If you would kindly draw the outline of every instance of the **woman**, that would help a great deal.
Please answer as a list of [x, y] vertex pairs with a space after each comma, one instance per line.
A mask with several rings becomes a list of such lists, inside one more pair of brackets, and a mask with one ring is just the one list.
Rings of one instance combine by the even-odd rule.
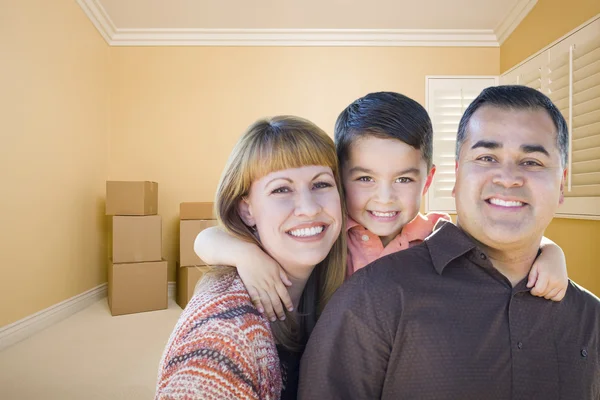
[[160, 366], [156, 399], [192, 398], [213, 399], [295, 399], [301, 352], [321, 310], [344, 279], [346, 247], [344, 229], [342, 191], [333, 141], [320, 129], [309, 121], [296, 117], [282, 116], [258, 121], [250, 127], [237, 143], [224, 170], [216, 195], [215, 206], [220, 226], [232, 235], [260, 246], [280, 264], [292, 282], [289, 290], [296, 312], [287, 314], [285, 320], [270, 322], [256, 309], [234, 268], [217, 267], [207, 274], [198, 285], [194, 296], [182, 314], [167, 345]]

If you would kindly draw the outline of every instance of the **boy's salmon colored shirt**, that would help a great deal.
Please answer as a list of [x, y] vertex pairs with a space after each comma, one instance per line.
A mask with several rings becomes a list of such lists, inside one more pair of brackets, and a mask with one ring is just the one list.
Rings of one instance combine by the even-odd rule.
[[419, 213], [413, 220], [403, 227], [402, 231], [385, 247], [379, 237], [366, 229], [355, 221], [348, 217], [347, 224], [347, 241], [348, 251], [347, 276], [351, 275], [355, 272], [381, 257], [400, 251], [421, 243], [424, 239], [432, 233], [434, 227], [438, 220], [443, 219], [451, 221], [449, 215], [444, 213], [430, 213], [423, 215]]

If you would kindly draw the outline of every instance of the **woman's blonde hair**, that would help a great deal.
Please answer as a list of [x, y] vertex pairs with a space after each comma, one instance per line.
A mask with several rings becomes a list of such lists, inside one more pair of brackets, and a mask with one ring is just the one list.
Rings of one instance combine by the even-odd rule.
[[[248, 195], [253, 182], [272, 172], [287, 169], [315, 165], [326, 166], [332, 170], [340, 197], [342, 215], [346, 216], [343, 191], [335, 148], [333, 141], [324, 131], [308, 120], [293, 116], [278, 116], [259, 120], [250, 126], [236, 144], [226, 164], [219, 183], [215, 200], [215, 211], [220, 226], [230, 234], [242, 240], [254, 243], [264, 249], [253, 233], [252, 229], [243, 222], [238, 211], [239, 202]], [[346, 258], [345, 221], [342, 221], [342, 230], [326, 258], [316, 266], [304, 290], [303, 299], [304, 309], [300, 310], [300, 319], [305, 318], [315, 320], [335, 291], [344, 282], [346, 267]], [[285, 321], [278, 321], [272, 324], [272, 329], [278, 343], [289, 349], [296, 350], [301, 348], [305, 339], [306, 325], [288, 315]]]

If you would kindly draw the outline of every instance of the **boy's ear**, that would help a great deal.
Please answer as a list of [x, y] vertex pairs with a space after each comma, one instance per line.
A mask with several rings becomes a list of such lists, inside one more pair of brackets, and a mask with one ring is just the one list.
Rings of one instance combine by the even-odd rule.
[[252, 215], [251, 206], [247, 198], [245, 197], [239, 201], [238, 206], [238, 211], [240, 216], [243, 221], [247, 226], [252, 227], [256, 225], [255, 221]]
[[436, 170], [436, 169], [435, 165], [432, 165], [432, 167], [427, 177], [424, 188], [422, 194], [423, 197], [427, 192], [431, 184], [435, 174]]

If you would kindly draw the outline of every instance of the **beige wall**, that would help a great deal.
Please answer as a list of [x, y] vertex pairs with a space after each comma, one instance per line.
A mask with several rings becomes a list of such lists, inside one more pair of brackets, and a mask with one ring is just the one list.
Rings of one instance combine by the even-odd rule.
[[0, 120], [3, 144], [0, 148], [0, 179], [2, 186], [0, 201], [0, 239], [2, 259], [0, 266], [0, 327], [92, 288], [106, 281], [104, 257], [106, 253], [103, 208], [104, 182], [107, 174], [108, 122], [108, 72], [109, 48], [74, 0], [21, 0], [1, 3], [0, 20]]
[[538, 0], [537, 4], [519, 25], [507, 40], [501, 45], [500, 68], [502, 73], [529, 57], [596, 15], [600, 12], [600, 0]]
[[178, 222], [178, 204], [183, 201], [211, 201], [224, 163], [235, 142], [247, 126], [260, 116], [289, 113], [311, 119], [331, 134], [335, 119], [344, 107], [360, 96], [375, 90], [399, 91], [423, 103], [425, 99], [425, 76], [438, 74], [474, 74], [497, 75], [499, 66], [499, 48], [273, 48], [201, 48], [197, 47], [121, 48], [111, 48], [112, 83], [110, 179], [155, 180], [159, 182], [159, 212], [163, 217], [163, 253], [169, 261], [169, 280], [175, 280], [174, 262], [177, 258]]
[[[331, 133], [336, 116], [350, 101], [372, 90], [397, 90], [425, 103], [425, 75], [495, 75], [527, 57], [600, 11], [597, 1], [575, 0], [567, 13], [565, 3], [557, 0], [541, 0], [501, 48], [296, 48], [108, 47], [74, 0], [57, 0], [50, 6], [43, 0], [12, 2], [0, 16], [1, 51], [12, 56], [0, 62], [0, 105], [5, 142], [1, 159], [3, 190], [0, 205], [4, 262], [1, 267], [0, 302], [14, 305], [1, 311], [0, 327], [106, 282], [107, 226], [103, 212], [105, 179], [158, 180], [160, 195], [159, 213], [163, 216], [163, 252], [170, 265], [169, 280], [175, 280], [174, 262], [177, 258], [178, 206], [181, 201], [211, 201], [226, 156], [245, 127], [260, 116], [287, 113], [308, 117]], [[600, 233], [600, 221], [555, 220], [546, 233], [567, 252], [571, 277], [600, 294], [600, 280], [591, 265], [600, 257], [600, 247], [595, 245]]]
[[[600, 0], [539, 0], [535, 7], [500, 48], [501, 69], [502, 73], [566, 34], [591, 18], [600, 13]], [[600, 269], [596, 267], [600, 256], [600, 221], [592, 221], [555, 218], [546, 231], [546, 236], [558, 243], [563, 249], [567, 257], [569, 274], [571, 278], [596, 294], [600, 296]]]

